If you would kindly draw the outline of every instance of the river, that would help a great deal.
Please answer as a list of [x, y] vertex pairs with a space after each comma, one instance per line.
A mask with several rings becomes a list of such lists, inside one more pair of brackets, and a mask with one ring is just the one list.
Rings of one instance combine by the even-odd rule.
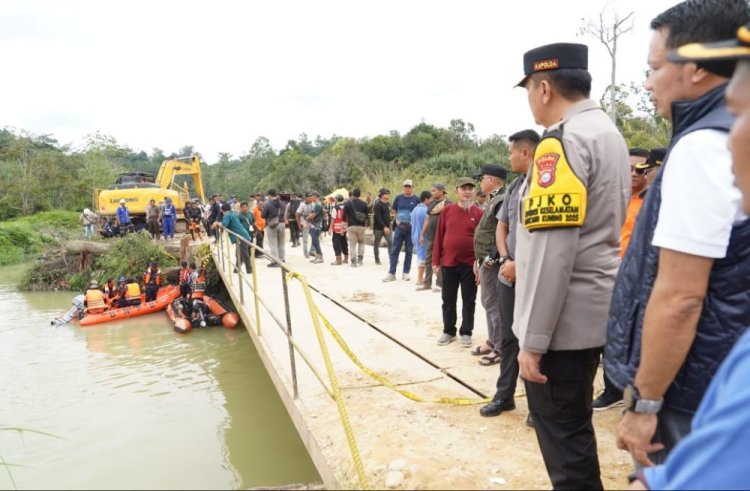
[[245, 329], [197, 329], [188, 335], [177, 335], [164, 312], [122, 322], [82, 328], [74, 324], [52, 328], [50, 320], [70, 307], [72, 292], [27, 293], [15, 290], [25, 266], [0, 267], [0, 310], [6, 318], [0, 323], [0, 428], [15, 427], [41, 431], [55, 436], [0, 430], [0, 489], [10, 489], [14, 484], [1, 462], [7, 462], [17, 489], [233, 489], [321, 481]]

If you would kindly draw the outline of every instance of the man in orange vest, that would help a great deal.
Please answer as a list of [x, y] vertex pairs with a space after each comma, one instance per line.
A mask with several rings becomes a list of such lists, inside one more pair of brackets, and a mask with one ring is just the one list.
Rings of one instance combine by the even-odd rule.
[[631, 196], [627, 210], [625, 221], [621, 230], [620, 254], [621, 259], [624, 255], [630, 240], [637, 215], [642, 205], [648, 184], [647, 176], [650, 170], [648, 162], [650, 155], [647, 150], [640, 148], [633, 148], [629, 150], [630, 157], [631, 179]]
[[99, 288], [98, 282], [96, 280], [92, 280], [87, 289], [84, 300], [84, 305], [86, 308], [86, 313], [91, 314], [97, 314], [105, 311], [109, 308], [106, 303], [104, 293]]
[[160, 270], [156, 261], [150, 261], [150, 268], [143, 274], [143, 281], [145, 288], [145, 301], [148, 302], [155, 301], [157, 297], [157, 293], [162, 281], [162, 275]]

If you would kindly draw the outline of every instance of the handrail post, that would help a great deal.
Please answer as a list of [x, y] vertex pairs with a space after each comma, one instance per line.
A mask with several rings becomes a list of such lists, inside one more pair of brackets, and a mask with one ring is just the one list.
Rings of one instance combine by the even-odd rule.
[[212, 232], [215, 238], [218, 242], [218, 249], [221, 259], [221, 265], [222, 271], [226, 271], [225, 264], [224, 252], [223, 248], [224, 244], [224, 235], [222, 231], [217, 232], [215, 228]]
[[251, 243], [251, 250], [250, 248], [252, 271], [253, 293], [255, 307], [256, 325], [257, 335], [261, 337], [261, 319], [260, 306], [258, 296], [258, 289], [256, 257], [256, 245]]
[[289, 346], [289, 351], [292, 377], [293, 391], [294, 398], [298, 399], [298, 388], [295, 359], [294, 348], [291, 340], [292, 330], [289, 302], [289, 295], [285, 269], [282, 266], [280, 269], [282, 277], [284, 300], [287, 328], [287, 335]]
[[239, 291], [241, 304], [244, 306], [243, 278], [242, 277], [242, 267], [247, 265], [243, 265], [241, 250], [245, 246], [243, 238], [237, 237], [236, 249], [237, 255], [237, 270]]
[[224, 242], [226, 246], [226, 251], [227, 261], [230, 268], [228, 272], [225, 268], [225, 273], [227, 273], [227, 277], [230, 287], [234, 286], [233, 285], [232, 276], [231, 266], [232, 268], [231, 251], [231, 242], [229, 239], [229, 232], [224, 229], [221, 235], [226, 235]]

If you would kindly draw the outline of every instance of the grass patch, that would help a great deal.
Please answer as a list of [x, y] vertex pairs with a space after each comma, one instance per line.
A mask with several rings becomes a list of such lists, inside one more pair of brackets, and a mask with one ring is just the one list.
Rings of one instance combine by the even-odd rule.
[[82, 234], [82, 227], [78, 220], [79, 213], [68, 211], [51, 211], [25, 217], [10, 221], [0, 223], [0, 266], [18, 263], [38, 257], [47, 248], [59, 245], [62, 240], [67, 240]]

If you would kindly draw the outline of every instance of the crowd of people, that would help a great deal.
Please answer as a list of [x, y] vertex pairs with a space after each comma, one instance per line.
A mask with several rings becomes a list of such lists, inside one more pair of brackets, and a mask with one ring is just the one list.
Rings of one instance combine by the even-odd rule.
[[[447, 185], [439, 182], [417, 195], [410, 179], [392, 200], [390, 189], [380, 189], [374, 202], [363, 200], [360, 189], [324, 198], [317, 191], [281, 197], [276, 190], [249, 196], [247, 201], [213, 195], [204, 210], [190, 215], [208, 231], [218, 231], [218, 223], [261, 248], [266, 242], [276, 268], [285, 260], [286, 235], [315, 264], [324, 263], [320, 234], [331, 234], [335, 266], [363, 264], [366, 228], [372, 226], [374, 264], [381, 265], [381, 246], [385, 239], [388, 267], [384, 282], [396, 281], [402, 251], [401, 281], [409, 281], [414, 251], [417, 262], [416, 290], [441, 293], [443, 332], [436, 344], [443, 346], [457, 340], [484, 366], [499, 365], [495, 396], [478, 412], [489, 418], [515, 409], [516, 386], [520, 374], [528, 402], [527, 424], [533, 426], [553, 489], [602, 489], [592, 413], [622, 405], [625, 413], [617, 429], [617, 446], [633, 455], [633, 488], [747, 488], [744, 464], [750, 457], [750, 392], [746, 381], [750, 372], [750, 210], [750, 8], [745, 0], [685, 0], [653, 18], [646, 87], [661, 117], [671, 122], [674, 131], [668, 148], [630, 148], [608, 115], [592, 99], [587, 46], [564, 42], [528, 50], [523, 59], [524, 76], [517, 86], [526, 90], [531, 112], [544, 133], [524, 129], [509, 137], [511, 181], [504, 166], [488, 163], [471, 176]], [[473, 344], [476, 295], [485, 309], [488, 335], [481, 343]], [[605, 390], [594, 398], [594, 378], [603, 359]], [[250, 249], [240, 240], [241, 263], [251, 272]], [[461, 323], [457, 326], [459, 289], [461, 294]], [[447, 199], [449, 189], [457, 194], [455, 203]]]

